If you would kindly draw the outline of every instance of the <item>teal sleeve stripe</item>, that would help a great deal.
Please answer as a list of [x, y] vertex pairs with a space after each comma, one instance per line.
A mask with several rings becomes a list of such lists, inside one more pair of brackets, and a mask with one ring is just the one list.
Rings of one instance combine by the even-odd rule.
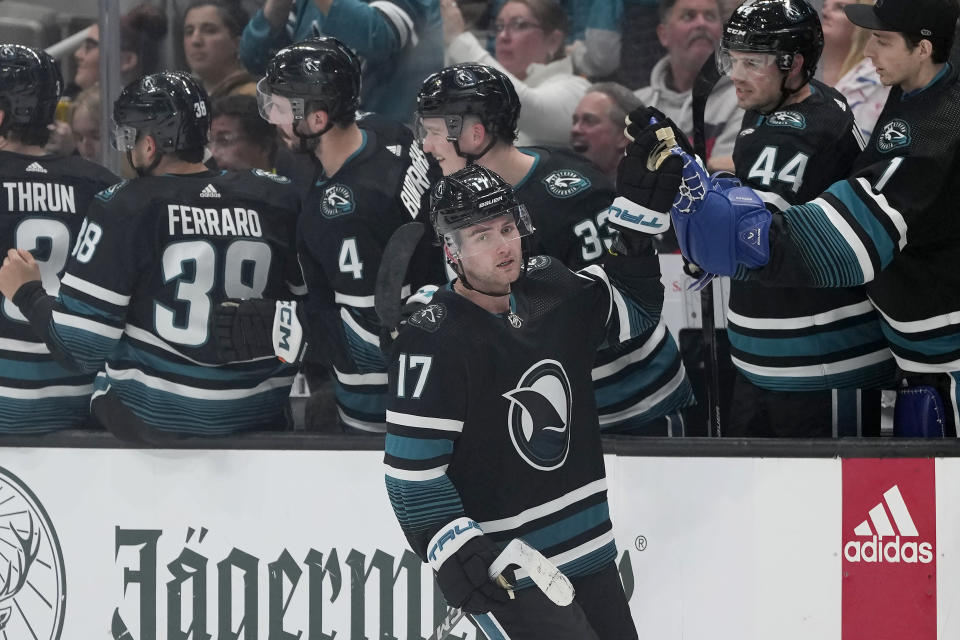
[[917, 353], [930, 356], [935, 356], [953, 353], [960, 349], [960, 326], [954, 326], [955, 333], [924, 339], [916, 339], [895, 330], [884, 321], [883, 326], [883, 332], [888, 341], [894, 346]]
[[453, 449], [453, 441], [444, 439], [429, 439], [413, 438], [387, 434], [385, 444], [385, 453], [400, 459], [423, 460], [452, 454]]
[[[97, 307], [81, 301], [71, 296], [60, 293], [58, 301], [64, 310], [73, 315], [89, 317], [118, 327], [123, 326], [125, 319], [125, 315], [119, 315], [110, 310]], [[110, 304], [111, 309], [116, 309], [120, 308]]]
[[35, 399], [17, 399], [0, 396], [0, 433], [13, 434], [30, 434], [54, 431], [82, 426], [88, 416], [90, 396], [55, 397]]
[[841, 181], [831, 186], [827, 192], [839, 199], [869, 237], [880, 259], [881, 268], [885, 268], [892, 260], [895, 254], [898, 239], [892, 238], [887, 230], [869, 207], [865, 204], [849, 181]]
[[383, 372], [387, 369], [383, 354], [378, 345], [374, 345], [366, 341], [344, 322], [343, 328], [349, 354], [359, 373]]
[[524, 533], [523, 538], [533, 547], [539, 549], [545, 549], [556, 546], [583, 534], [609, 521], [609, 511], [607, 503], [603, 502], [592, 506], [570, 516], [542, 528]]
[[790, 208], [783, 213], [784, 219], [790, 230], [792, 237], [812, 274], [814, 283], [819, 286], [836, 287], [846, 287], [864, 284], [864, 275], [854, 251], [841, 234], [830, 222], [823, 210], [813, 203]]
[[445, 475], [438, 478], [425, 481], [408, 481], [386, 476], [385, 481], [391, 503], [401, 527], [408, 536], [424, 536], [421, 548], [425, 548], [429, 538], [428, 531], [464, 515], [464, 510], [458, 492], [450, 479]]
[[82, 329], [61, 325], [51, 322], [50, 335], [58, 351], [63, 354], [80, 369], [87, 372], [96, 372], [101, 369], [106, 358], [116, 345], [117, 341]]
[[[0, 370], [2, 377], [18, 381], [47, 381], [50, 386], [65, 384], [77, 384], [76, 377], [85, 375], [68, 369], [55, 360], [50, 359], [46, 360], [28, 361], [0, 358]], [[88, 374], [87, 383], [92, 382], [92, 375]]]
[[734, 328], [728, 327], [728, 332], [731, 344], [737, 349], [748, 353], [771, 357], [791, 357], [820, 356], [837, 352], [848, 351], [857, 347], [876, 343], [882, 346], [883, 338], [879, 323], [873, 318], [867, 318], [864, 323], [833, 331], [829, 331], [798, 337], [787, 337], [777, 336], [771, 331], [771, 337], [762, 338], [740, 334]]
[[[645, 389], [658, 380], [676, 361], [679, 355], [672, 340], [663, 342], [663, 346], [653, 357], [629, 366], [630, 372], [624, 376], [622, 371], [616, 374], [617, 378], [615, 382], [600, 378], [594, 381], [595, 395], [598, 407], [605, 407], [620, 402], [626, 398], [639, 395], [640, 391]], [[645, 346], [640, 344], [638, 348]]]

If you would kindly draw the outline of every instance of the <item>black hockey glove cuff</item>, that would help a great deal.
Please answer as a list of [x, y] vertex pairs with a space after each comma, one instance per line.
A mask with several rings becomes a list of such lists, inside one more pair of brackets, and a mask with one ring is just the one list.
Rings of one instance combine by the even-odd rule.
[[298, 303], [290, 301], [277, 301], [265, 299], [252, 299], [246, 300], [230, 299], [215, 307], [213, 323], [218, 357], [222, 362], [245, 361], [274, 356], [285, 362], [298, 363], [307, 347], [303, 328], [306, 323], [301, 322]]
[[448, 524], [435, 535], [428, 546], [428, 562], [436, 571], [436, 580], [448, 604], [469, 613], [480, 614], [488, 612], [493, 608], [509, 601], [509, 593], [490, 579], [488, 574], [490, 566], [499, 553], [491, 540], [484, 535], [475, 522], [466, 518], [461, 518]]

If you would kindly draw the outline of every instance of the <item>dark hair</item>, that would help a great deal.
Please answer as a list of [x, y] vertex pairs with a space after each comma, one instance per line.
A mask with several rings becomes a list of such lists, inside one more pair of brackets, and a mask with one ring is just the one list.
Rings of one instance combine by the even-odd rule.
[[[9, 118], [6, 118], [0, 134], [9, 140], [27, 146], [44, 146], [48, 143], [51, 132], [48, 125], [41, 123], [19, 124], [13, 124]], [[6, 114], [10, 114], [9, 102], [5, 99], [0, 98], [0, 109]]]
[[246, 10], [242, 7], [238, 0], [192, 0], [183, 13], [184, 22], [188, 13], [193, 9], [207, 6], [211, 6], [216, 8], [220, 18], [231, 35], [239, 38], [250, 19]]
[[[569, 27], [569, 18], [565, 9], [555, 0], [507, 0], [504, 5], [510, 2], [522, 4], [528, 7], [535, 18], [542, 28], [545, 36], [555, 31], [560, 31], [565, 37], [568, 33]], [[563, 58], [564, 54], [564, 47], [560, 46], [555, 55], [555, 59]]]
[[202, 163], [205, 153], [205, 151], [203, 147], [198, 148], [184, 149], [169, 153], [169, 155], [173, 156], [182, 161], [193, 163]]
[[[662, 25], [666, 23], [669, 15], [678, 0], [660, 0], [658, 8], [659, 21]], [[718, 10], [720, 10], [720, 5], [719, 0], [714, 0]]]
[[934, 38], [900, 32], [904, 39], [909, 50], [914, 51], [922, 40], [929, 40], [933, 48], [931, 56], [932, 61], [937, 64], [941, 64], [947, 62], [949, 58], [953, 43], [953, 38]]
[[138, 57], [138, 64], [136, 70], [132, 73], [134, 77], [151, 74], [160, 70], [160, 54], [159, 50], [160, 42], [167, 32], [167, 19], [155, 6], [148, 4], [141, 4], [131, 10], [120, 19], [120, 51], [135, 53]]
[[260, 116], [256, 97], [245, 95], [234, 95], [222, 97], [213, 101], [212, 108], [212, 121], [221, 116], [236, 117], [239, 123], [244, 135], [267, 152], [272, 162], [278, 146], [276, 127], [265, 120]]

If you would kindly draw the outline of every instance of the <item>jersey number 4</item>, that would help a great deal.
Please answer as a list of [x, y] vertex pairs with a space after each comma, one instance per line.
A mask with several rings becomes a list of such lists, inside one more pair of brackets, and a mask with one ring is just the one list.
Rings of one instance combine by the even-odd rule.
[[763, 150], [750, 170], [748, 176], [749, 180], [759, 179], [763, 185], [769, 187], [774, 180], [791, 185], [791, 190], [795, 193], [799, 192], [802, 185], [804, 173], [809, 159], [808, 155], [798, 152], [777, 172], [777, 157], [778, 147], [767, 146]]

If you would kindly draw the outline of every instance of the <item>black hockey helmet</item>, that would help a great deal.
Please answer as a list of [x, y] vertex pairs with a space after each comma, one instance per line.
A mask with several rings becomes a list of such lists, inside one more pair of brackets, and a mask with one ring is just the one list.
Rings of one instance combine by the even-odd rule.
[[352, 122], [360, 103], [361, 81], [361, 67], [359, 59], [352, 50], [334, 37], [319, 37], [298, 42], [281, 50], [268, 62], [265, 77], [259, 81], [257, 88], [261, 117], [275, 124], [290, 124], [303, 118], [307, 107], [321, 109], [327, 112], [331, 122]]
[[447, 258], [452, 261], [464, 256], [459, 231], [482, 222], [506, 215], [512, 215], [517, 228], [518, 238], [533, 234], [534, 228], [527, 209], [518, 199], [512, 186], [492, 170], [481, 165], [473, 164], [440, 179], [431, 192], [431, 219], [438, 241], [445, 247]]
[[47, 125], [53, 121], [56, 109], [63, 87], [62, 75], [58, 65], [54, 59], [43, 50], [16, 44], [1, 44], [0, 49], [0, 108], [5, 112], [3, 132], [15, 125]]
[[449, 141], [456, 143], [462, 130], [464, 116], [475, 115], [485, 127], [499, 139], [511, 142], [516, 139], [517, 126], [521, 105], [515, 89], [509, 78], [498, 69], [477, 63], [467, 63], [447, 67], [427, 77], [417, 97], [418, 135], [422, 141], [425, 134], [422, 128], [422, 118], [444, 118]]
[[161, 72], [144, 76], [125, 87], [114, 104], [113, 118], [115, 127], [114, 146], [120, 150], [129, 150], [133, 148], [140, 133], [152, 135], [163, 152], [202, 148], [206, 145], [210, 126], [210, 105], [206, 91], [192, 76], [183, 72]]
[[739, 6], [724, 26], [719, 53], [717, 60], [721, 73], [728, 73], [730, 69], [729, 51], [740, 51], [775, 54], [777, 67], [786, 73], [791, 69], [796, 54], [803, 55], [804, 84], [813, 77], [824, 46], [823, 30], [817, 11], [805, 0], [747, 0]]

